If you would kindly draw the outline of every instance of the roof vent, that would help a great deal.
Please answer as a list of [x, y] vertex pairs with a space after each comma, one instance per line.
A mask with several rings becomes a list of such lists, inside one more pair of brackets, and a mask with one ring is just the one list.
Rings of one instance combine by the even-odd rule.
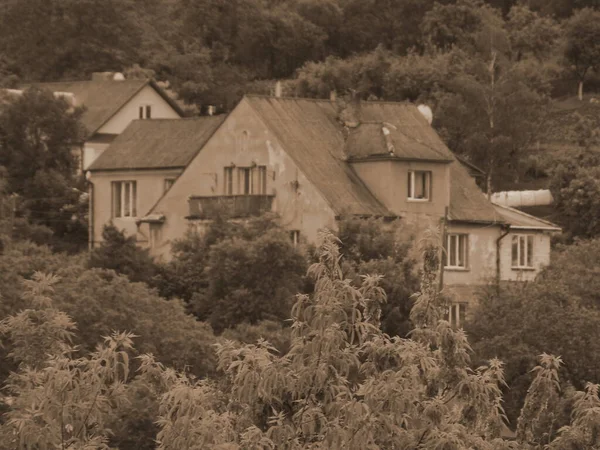
[[433, 114], [432, 110], [429, 106], [422, 104], [418, 106], [418, 108], [419, 112], [424, 116], [430, 125], [432, 124], [433, 118]]
[[277, 81], [275, 84], [275, 97], [278, 98], [282, 97], [282, 86], [281, 81]]

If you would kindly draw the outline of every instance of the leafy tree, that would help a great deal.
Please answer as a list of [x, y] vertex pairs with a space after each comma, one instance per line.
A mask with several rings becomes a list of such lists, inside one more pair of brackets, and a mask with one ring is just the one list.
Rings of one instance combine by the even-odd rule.
[[386, 303], [382, 305], [381, 327], [384, 332], [392, 336], [407, 336], [412, 328], [409, 317], [413, 303], [412, 294], [418, 290], [419, 284], [418, 274], [415, 269], [418, 258], [414, 250], [414, 234], [408, 225], [395, 223], [387, 224], [377, 219], [368, 219], [344, 218], [338, 222], [338, 230], [337, 235], [340, 240], [340, 251], [343, 258], [342, 268], [349, 278], [359, 283], [361, 277], [376, 273], [383, 276], [379, 284], [386, 294]]
[[507, 18], [506, 25], [510, 41], [513, 58], [519, 61], [530, 54], [539, 60], [550, 57], [556, 53], [556, 47], [562, 36], [562, 31], [556, 21], [549, 17], [545, 17], [541, 16], [524, 5], [516, 5], [511, 8]]
[[583, 87], [586, 76], [590, 70], [597, 70], [600, 59], [600, 12], [589, 8], [585, 8], [576, 12], [569, 20], [566, 25], [566, 39], [567, 43], [565, 51], [565, 56], [573, 71], [578, 83], [578, 98], [583, 101]]
[[132, 1], [112, 0], [105, 1], [91, 0], [26, 0], [7, 3], [0, 16], [0, 43], [0, 52], [8, 55], [13, 63], [15, 71], [24, 79], [30, 81], [43, 81], [77, 77], [87, 79], [92, 71], [119, 70], [132, 62], [139, 42], [138, 29], [132, 21], [130, 8], [134, 5]]
[[136, 243], [135, 236], [126, 236], [123, 230], [119, 230], [111, 223], [103, 226], [102, 236], [103, 240], [100, 246], [93, 249], [90, 255], [88, 266], [91, 268], [98, 268], [111, 269], [126, 276], [133, 282], [143, 281], [149, 283], [155, 275], [157, 269], [155, 264], [147, 249], [141, 249]]

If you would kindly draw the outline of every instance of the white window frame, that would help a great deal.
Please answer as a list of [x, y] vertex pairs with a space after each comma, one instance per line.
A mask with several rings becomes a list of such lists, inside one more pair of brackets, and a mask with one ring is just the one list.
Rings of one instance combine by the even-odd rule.
[[[137, 217], [137, 184], [135, 180], [125, 180], [121, 181], [112, 181], [112, 209], [114, 218], [133, 218]], [[119, 197], [118, 211], [115, 202], [117, 194]], [[128, 200], [128, 205], [126, 205], [126, 200]]]
[[[469, 267], [469, 235], [465, 233], [449, 233], [447, 236], [447, 240], [445, 250], [446, 255], [445, 262], [445, 268], [454, 269], [467, 270]], [[461, 246], [463, 246], [463, 252], [464, 258], [461, 266], [459, 259], [460, 252], [459, 251]], [[451, 264], [452, 260], [454, 260], [455, 264]], [[454, 245], [452, 245], [453, 239], [454, 236]]]
[[[409, 201], [416, 202], [427, 202], [431, 200], [432, 171], [424, 170], [408, 170], [408, 190], [407, 197]], [[421, 198], [415, 197], [415, 184], [416, 174], [423, 174], [425, 178], [425, 197]]]
[[[511, 267], [514, 269], [534, 269], [534, 256], [535, 252], [534, 247], [534, 235], [530, 234], [513, 234], [511, 241]], [[514, 254], [515, 246], [514, 248], [515, 240], [517, 244], [516, 249], [518, 254]], [[522, 259], [524, 263], [520, 263]], [[516, 265], [515, 261], [516, 258]]]
[[[448, 321], [452, 327], [457, 328], [462, 328], [464, 325], [463, 321], [466, 321], [467, 312], [468, 304], [464, 302], [458, 302], [449, 304], [448, 313]], [[464, 308], [464, 317], [461, 321], [461, 307]]]
[[142, 120], [151, 119], [152, 117], [152, 104], [140, 104], [138, 108], [138, 118]]

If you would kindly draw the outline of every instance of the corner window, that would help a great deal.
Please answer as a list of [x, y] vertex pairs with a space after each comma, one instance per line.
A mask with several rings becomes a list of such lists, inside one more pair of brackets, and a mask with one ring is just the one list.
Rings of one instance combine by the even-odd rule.
[[468, 238], [468, 234], [448, 234], [445, 247], [446, 253], [446, 262], [445, 266], [449, 268], [462, 268], [464, 269], [468, 267], [468, 252], [469, 254]]
[[431, 171], [408, 171], [408, 199], [413, 200], [426, 201], [430, 200], [431, 188]]
[[166, 193], [173, 185], [175, 183], [175, 179], [173, 178], [168, 178], [164, 180], [164, 192]]
[[151, 105], [140, 105], [139, 108], [139, 119], [151, 119], [152, 116]]
[[466, 317], [467, 304], [465, 303], [452, 303], [449, 308], [448, 313], [448, 320], [453, 328], [461, 328], [465, 325]]
[[512, 238], [512, 268], [533, 268], [534, 240], [534, 235], [514, 235]]
[[117, 182], [112, 182], [112, 203], [113, 217], [117, 218], [126, 217], [137, 217], [137, 190], [136, 181], [119, 181]]

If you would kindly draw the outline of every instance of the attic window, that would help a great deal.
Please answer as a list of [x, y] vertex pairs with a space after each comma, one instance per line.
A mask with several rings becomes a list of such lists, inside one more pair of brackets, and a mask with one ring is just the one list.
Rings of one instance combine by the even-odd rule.
[[140, 105], [139, 108], [139, 119], [151, 119], [151, 105]]
[[429, 201], [431, 194], [431, 180], [432, 176], [430, 171], [408, 171], [408, 199], [414, 201]]

